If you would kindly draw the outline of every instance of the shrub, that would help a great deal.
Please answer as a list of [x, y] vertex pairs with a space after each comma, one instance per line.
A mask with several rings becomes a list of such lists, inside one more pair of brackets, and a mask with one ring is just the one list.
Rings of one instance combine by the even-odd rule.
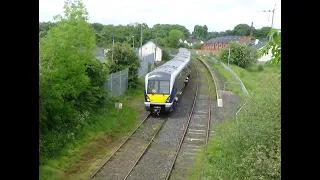
[[234, 64], [240, 67], [245, 68], [252, 65], [257, 63], [258, 56], [258, 52], [255, 48], [249, 47], [247, 45], [239, 43], [240, 42], [231, 42], [230, 45], [224, 48], [220, 51], [219, 58], [222, 61], [226, 63], [228, 62], [229, 51], [229, 47], [231, 48], [230, 53], [230, 63], [233, 64]]

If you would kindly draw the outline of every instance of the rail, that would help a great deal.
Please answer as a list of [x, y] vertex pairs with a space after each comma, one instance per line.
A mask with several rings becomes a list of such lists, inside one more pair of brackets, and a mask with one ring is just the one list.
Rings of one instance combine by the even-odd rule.
[[93, 174], [89, 179], [90, 180], [96, 175], [109, 160], [114, 156], [116, 152], [118, 152], [121, 147], [123, 147], [124, 144], [131, 138], [134, 133], [136, 133], [137, 129], [149, 118], [151, 114], [148, 114], [148, 116], [142, 120], [142, 121], [131, 133], [121, 144], [106, 160], [104, 162]]

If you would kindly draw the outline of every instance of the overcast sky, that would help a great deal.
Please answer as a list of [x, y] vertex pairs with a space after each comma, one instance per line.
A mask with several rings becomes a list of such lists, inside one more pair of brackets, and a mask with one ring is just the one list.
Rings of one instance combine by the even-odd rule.
[[[179, 24], [184, 26], [192, 32], [195, 25], [207, 25], [209, 31], [219, 31], [232, 30], [234, 26], [241, 23], [245, 23], [251, 25], [252, 21], [255, 28], [260, 28], [264, 26], [271, 26], [272, 12], [258, 12], [256, 11], [272, 10], [276, 4], [273, 28], [281, 28], [281, 0], [160, 0], [156, 1], [146, 0], [82, 0], [89, 13], [89, 22], [97, 22], [105, 25], [110, 24], [120, 24], [124, 25], [137, 22], [140, 23], [146, 23], [150, 27], [157, 23], [164, 24]], [[53, 21], [53, 16], [59, 14], [63, 13], [64, 0], [39, 0], [39, 21], [42, 22]]]

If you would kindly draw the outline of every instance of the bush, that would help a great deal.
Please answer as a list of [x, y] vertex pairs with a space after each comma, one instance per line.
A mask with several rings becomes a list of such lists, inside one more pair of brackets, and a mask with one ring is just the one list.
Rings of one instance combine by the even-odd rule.
[[192, 47], [192, 49], [201, 49], [201, 43], [194, 43]]
[[219, 59], [224, 62], [227, 63], [228, 61], [229, 51], [229, 47], [231, 48], [230, 53], [230, 63], [233, 64], [234, 64], [240, 67], [245, 68], [252, 65], [257, 63], [258, 56], [258, 52], [255, 48], [249, 47], [247, 45], [239, 43], [240, 42], [231, 42], [230, 45], [222, 49], [219, 55]]
[[166, 47], [162, 52], [162, 60], [167, 61], [168, 61], [170, 57], [169, 56], [169, 51]]
[[257, 69], [259, 72], [264, 70], [262, 65], [259, 65]]
[[262, 83], [260, 85], [262, 92], [251, 97], [252, 99], [239, 115], [238, 120], [238, 124], [234, 121], [227, 121], [227, 122], [215, 125], [215, 134], [209, 143], [208, 152], [208, 165], [205, 170], [206, 179], [281, 179], [281, 121], [280, 82], [276, 74], [272, 74], [263, 79], [267, 83]]
[[138, 77], [138, 73], [140, 66], [140, 60], [138, 56], [136, 54], [134, 50], [130, 45], [131, 44], [121, 43], [115, 43], [114, 47], [113, 62], [112, 59], [112, 51], [109, 51], [107, 55], [108, 63], [111, 73], [117, 72], [123, 70], [127, 68], [129, 68], [128, 87], [131, 88], [136, 88], [139, 80]]

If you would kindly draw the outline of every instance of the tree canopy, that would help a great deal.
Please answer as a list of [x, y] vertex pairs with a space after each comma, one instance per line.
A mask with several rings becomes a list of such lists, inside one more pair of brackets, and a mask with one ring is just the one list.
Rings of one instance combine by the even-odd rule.
[[45, 37], [40, 38], [40, 124], [40, 143], [41, 157], [46, 157], [59, 152], [66, 142], [55, 136], [49, 139], [44, 140], [50, 132], [62, 133], [67, 130], [70, 132], [74, 127], [79, 126], [83, 123], [78, 116], [89, 111], [98, 106], [100, 101], [104, 99], [106, 93], [100, 88], [104, 83], [108, 72], [100, 62], [96, 58], [94, 52], [96, 45], [95, 32], [93, 28], [87, 21], [88, 14], [83, 4], [80, 0], [69, 1], [69, 0], [65, 2], [64, 10], [64, 14], [56, 16], [57, 23], [49, 29]]

